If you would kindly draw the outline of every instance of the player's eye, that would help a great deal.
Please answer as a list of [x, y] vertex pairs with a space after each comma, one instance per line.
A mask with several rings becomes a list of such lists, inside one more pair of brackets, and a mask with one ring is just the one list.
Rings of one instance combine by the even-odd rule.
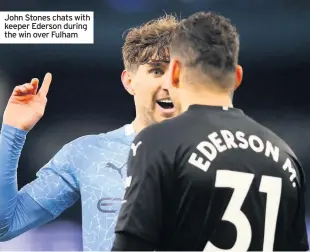
[[164, 73], [164, 71], [162, 69], [158, 68], [152, 68], [154, 69], [150, 69], [149, 72], [150, 73], [154, 75], [155, 77], [159, 77], [163, 75]]

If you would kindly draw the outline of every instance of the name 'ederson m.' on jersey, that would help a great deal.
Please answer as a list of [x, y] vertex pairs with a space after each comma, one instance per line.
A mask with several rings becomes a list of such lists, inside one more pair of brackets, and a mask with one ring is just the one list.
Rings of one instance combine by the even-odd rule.
[[141, 131], [133, 142], [128, 162], [128, 182], [123, 204], [118, 217], [115, 242], [112, 251], [219, 251], [225, 250], [236, 251], [309, 251], [305, 218], [305, 203], [304, 196], [306, 183], [303, 168], [295, 154], [287, 144], [274, 133], [243, 113], [241, 109], [196, 104], [190, 106], [188, 110], [179, 116], [151, 126]]
[[80, 198], [82, 203], [83, 249], [89, 251], [110, 250], [114, 239], [114, 229], [124, 192], [124, 181], [127, 171], [126, 165], [130, 146], [135, 136], [132, 125], [126, 125], [116, 130], [104, 134], [84, 136], [65, 145], [37, 174], [37, 179], [27, 185], [18, 192], [17, 185], [17, 168], [21, 152], [26, 139], [27, 132], [3, 124], [0, 136], [0, 241], [7, 241], [31, 229], [42, 225], [56, 218], [65, 210], [71, 206]]

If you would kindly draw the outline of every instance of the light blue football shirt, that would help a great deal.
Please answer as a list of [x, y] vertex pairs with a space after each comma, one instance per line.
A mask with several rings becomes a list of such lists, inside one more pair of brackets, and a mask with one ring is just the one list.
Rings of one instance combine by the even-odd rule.
[[39, 226], [57, 217], [66, 209], [71, 206], [80, 198], [82, 203], [82, 214], [83, 248], [87, 251], [110, 250], [114, 239], [114, 229], [124, 193], [124, 183], [127, 173], [126, 164], [131, 144], [135, 136], [132, 125], [128, 124], [118, 129], [105, 134], [84, 136], [65, 145], [37, 174], [37, 179], [24, 187], [18, 192], [12, 184], [16, 178], [16, 172], [18, 161], [27, 133], [3, 124], [0, 139], [0, 174], [0, 212], [0, 242], [16, 236], [34, 227]]

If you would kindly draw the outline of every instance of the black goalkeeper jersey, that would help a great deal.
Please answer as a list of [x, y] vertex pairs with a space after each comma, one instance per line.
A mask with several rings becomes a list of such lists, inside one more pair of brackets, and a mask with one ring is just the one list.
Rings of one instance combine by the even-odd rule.
[[126, 192], [116, 228], [116, 234], [127, 235], [141, 239], [152, 246], [148, 249], [160, 250], [213, 251], [219, 249], [238, 251], [307, 250], [308, 245], [305, 221], [304, 188], [305, 180], [302, 168], [294, 153], [285, 142], [269, 130], [247, 116], [240, 109], [196, 105], [192, 105], [187, 112], [177, 117], [149, 127], [141, 132], [132, 143], [128, 164], [128, 175], [126, 181]]

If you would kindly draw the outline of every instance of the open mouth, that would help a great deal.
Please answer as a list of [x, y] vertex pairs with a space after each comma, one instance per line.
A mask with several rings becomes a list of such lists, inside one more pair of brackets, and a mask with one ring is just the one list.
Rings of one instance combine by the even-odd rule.
[[160, 99], [162, 100], [158, 100], [157, 103], [158, 105], [164, 109], [173, 109], [174, 107], [174, 105], [170, 99]]

